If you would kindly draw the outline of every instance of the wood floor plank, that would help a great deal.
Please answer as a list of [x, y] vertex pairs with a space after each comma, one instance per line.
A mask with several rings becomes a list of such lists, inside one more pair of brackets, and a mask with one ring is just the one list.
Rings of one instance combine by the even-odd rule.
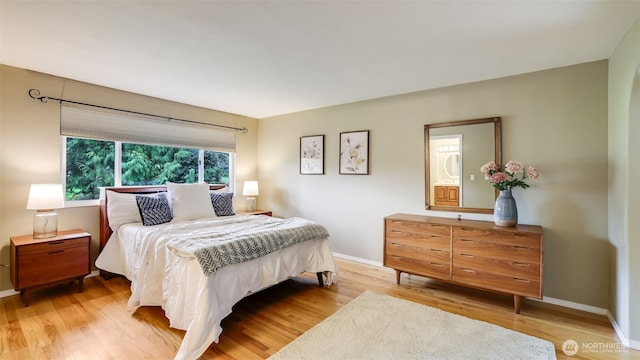
[[[339, 270], [338, 282], [330, 287], [318, 288], [315, 274], [305, 274], [250, 296], [235, 305], [232, 314], [222, 321], [223, 332], [218, 344], [212, 344], [201, 359], [265, 359], [367, 290], [387, 294], [494, 324], [551, 341], [555, 346], [558, 359], [640, 359], [640, 351], [623, 348], [616, 352], [593, 348], [568, 357], [562, 351], [562, 344], [569, 339], [596, 347], [600, 344], [620, 346], [620, 342], [606, 317], [530, 300], [524, 300], [521, 314], [513, 313], [513, 297], [470, 289], [414, 276], [403, 274], [400, 285], [396, 285], [394, 270], [337, 259]], [[18, 295], [0, 299], [0, 359], [171, 359], [177, 352], [185, 332], [171, 328], [160, 307], [142, 307], [132, 313], [126, 305], [130, 294], [129, 284], [123, 277], [106, 280], [99, 277], [85, 279], [85, 289], [81, 294], [71, 285], [65, 284], [33, 291], [31, 307], [23, 307]]]

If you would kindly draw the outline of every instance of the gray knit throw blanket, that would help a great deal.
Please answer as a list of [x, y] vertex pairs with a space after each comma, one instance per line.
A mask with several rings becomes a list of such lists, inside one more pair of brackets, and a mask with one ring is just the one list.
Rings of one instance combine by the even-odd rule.
[[192, 237], [185, 237], [171, 241], [168, 246], [179, 253], [188, 254], [194, 254], [202, 268], [204, 274], [208, 276], [224, 266], [249, 261], [290, 246], [310, 239], [327, 238], [329, 234], [325, 227], [312, 221], [301, 218], [275, 219], [264, 216], [264, 221], [234, 224], [225, 226], [223, 230]]

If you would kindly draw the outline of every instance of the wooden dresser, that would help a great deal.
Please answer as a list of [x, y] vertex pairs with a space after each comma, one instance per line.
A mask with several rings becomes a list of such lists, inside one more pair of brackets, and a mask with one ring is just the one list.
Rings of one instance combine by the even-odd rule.
[[418, 275], [462, 285], [514, 295], [515, 312], [520, 313], [522, 297], [542, 298], [543, 280], [543, 234], [541, 226], [519, 225], [515, 227], [498, 227], [492, 222], [454, 219], [405, 214], [395, 214], [385, 218], [384, 265], [396, 270], [396, 280], [399, 285], [401, 272]]

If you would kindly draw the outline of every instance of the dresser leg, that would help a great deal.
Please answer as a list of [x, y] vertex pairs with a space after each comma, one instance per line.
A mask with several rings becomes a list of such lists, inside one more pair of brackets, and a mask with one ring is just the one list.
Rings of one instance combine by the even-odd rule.
[[397, 270], [396, 271], [396, 281], [399, 286], [400, 283], [401, 271]]
[[79, 285], [79, 292], [83, 292], [83, 283], [84, 277], [82, 277], [78, 279]]
[[520, 312], [522, 301], [522, 296], [516, 295], [514, 295], [514, 305], [515, 313], [520, 314]]
[[29, 288], [25, 288], [27, 289], [22, 290], [20, 294], [20, 297], [25, 307], [27, 307], [30, 305], [30, 301], [31, 289]]

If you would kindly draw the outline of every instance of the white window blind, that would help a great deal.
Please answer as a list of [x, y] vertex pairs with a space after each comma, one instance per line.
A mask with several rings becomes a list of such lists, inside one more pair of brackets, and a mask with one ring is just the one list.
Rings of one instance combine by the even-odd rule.
[[101, 109], [96, 110], [85, 106], [73, 104], [61, 104], [60, 113], [60, 133], [65, 136], [148, 144], [207, 149], [228, 152], [236, 152], [236, 131], [232, 129], [227, 129], [175, 120], [171, 120], [129, 113], [124, 111]]

